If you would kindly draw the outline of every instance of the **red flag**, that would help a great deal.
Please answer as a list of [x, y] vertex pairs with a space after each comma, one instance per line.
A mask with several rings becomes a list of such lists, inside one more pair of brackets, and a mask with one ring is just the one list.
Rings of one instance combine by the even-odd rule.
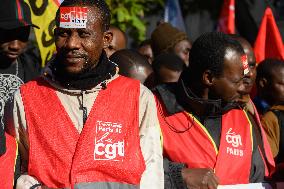
[[235, 34], [235, 0], [224, 0], [224, 3], [221, 12], [218, 24], [217, 30], [224, 33], [229, 34]]
[[273, 13], [270, 7], [267, 7], [265, 11], [259, 30], [254, 46], [254, 50], [256, 58], [257, 63], [261, 62], [262, 61], [267, 58], [271, 58], [284, 59], [284, 49], [282, 40], [281, 35], [277, 26], [274, 18]]

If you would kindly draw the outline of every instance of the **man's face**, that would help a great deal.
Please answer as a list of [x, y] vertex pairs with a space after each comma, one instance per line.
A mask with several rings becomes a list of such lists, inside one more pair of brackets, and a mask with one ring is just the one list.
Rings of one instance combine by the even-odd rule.
[[22, 27], [15, 29], [10, 30], [6, 30], [0, 29], [0, 56], [11, 61], [11, 62], [15, 61], [20, 54], [22, 54], [22, 53], [27, 45], [27, 44], [29, 37], [30, 32], [30, 28], [29, 26], [27, 27]]
[[153, 58], [153, 54], [152, 49], [150, 45], [145, 45], [141, 47], [138, 49], [138, 51], [139, 53], [145, 56], [150, 64], [152, 64]]
[[179, 42], [175, 45], [174, 49], [174, 53], [180, 57], [184, 62], [186, 65], [187, 67], [189, 64], [189, 52], [191, 48], [191, 45], [189, 41], [187, 40], [183, 40]]
[[272, 70], [272, 76], [271, 81], [268, 81], [267, 86], [267, 91], [269, 92], [271, 100], [274, 104], [283, 104], [284, 102], [284, 67], [282, 66], [280, 67], [276, 67], [279, 69], [276, 69]]
[[81, 73], [88, 69], [97, 65], [103, 49], [108, 44], [111, 39], [111, 37], [108, 33], [103, 31], [102, 24], [102, 20], [100, 11], [95, 7], [88, 7], [87, 17], [88, 19], [86, 26], [86, 28], [65, 28], [57, 27], [55, 33], [55, 42], [57, 50], [57, 54], [58, 62], [63, 68], [66, 73], [72, 74], [76, 74]]
[[213, 94], [213, 98], [220, 98], [225, 102], [234, 102], [240, 98], [243, 93], [244, 89], [243, 79], [244, 73], [244, 72], [241, 59], [241, 55], [235, 51], [227, 48], [226, 53], [224, 59], [224, 64], [223, 75], [217, 78], [213, 78], [213, 84], [211, 90], [212, 96]]
[[116, 29], [110, 29], [109, 31], [111, 32], [113, 37], [111, 42], [110, 43], [110, 44], [105, 50], [107, 54], [108, 58], [109, 57], [115, 52], [119, 50], [127, 48], [126, 47], [126, 39], [124, 35], [120, 30]]
[[247, 55], [249, 68], [249, 73], [245, 75], [244, 79], [245, 91], [243, 91], [247, 94], [250, 94], [251, 91], [255, 82], [256, 76], [256, 59], [253, 50], [251, 46], [248, 42], [242, 42], [241, 40], [241, 44], [244, 50], [246, 55]]

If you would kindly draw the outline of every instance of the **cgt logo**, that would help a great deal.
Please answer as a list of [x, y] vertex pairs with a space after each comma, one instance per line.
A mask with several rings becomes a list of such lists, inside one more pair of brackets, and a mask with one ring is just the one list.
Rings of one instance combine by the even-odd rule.
[[234, 133], [236, 132], [232, 132], [232, 128], [230, 128], [226, 134], [226, 140], [230, 145], [231, 143], [233, 147], [240, 147], [238, 146], [242, 145], [242, 143], [241, 136], [236, 134]]
[[124, 141], [120, 142], [119, 142], [111, 144], [98, 143], [95, 146], [95, 155], [104, 157], [108, 160], [112, 160], [119, 156], [123, 157], [124, 155]]
[[124, 130], [122, 125], [117, 123], [98, 121], [97, 120], [96, 127], [95, 145], [94, 152], [94, 159], [97, 160], [107, 160], [118, 161], [122, 161], [124, 157], [125, 142], [124, 141]]
[[60, 27], [65, 28], [86, 28], [87, 18], [87, 11], [88, 11], [87, 7], [61, 7], [60, 10]]

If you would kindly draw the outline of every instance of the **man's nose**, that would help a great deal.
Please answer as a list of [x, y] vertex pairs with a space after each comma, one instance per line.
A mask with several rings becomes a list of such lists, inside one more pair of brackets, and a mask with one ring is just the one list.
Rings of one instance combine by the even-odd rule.
[[17, 51], [21, 50], [22, 47], [23, 49], [22, 42], [20, 40], [14, 40], [10, 42], [8, 47], [10, 51], [11, 50], [13, 51]]
[[65, 48], [74, 50], [75, 49], [80, 49], [81, 42], [79, 38], [80, 37], [75, 34], [73, 34], [71, 35], [67, 38], [65, 45]]

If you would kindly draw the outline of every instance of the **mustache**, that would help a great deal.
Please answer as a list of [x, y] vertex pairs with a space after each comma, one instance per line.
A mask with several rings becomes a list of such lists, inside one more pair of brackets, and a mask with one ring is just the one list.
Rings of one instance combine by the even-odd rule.
[[83, 52], [77, 51], [76, 50], [68, 51], [63, 50], [63, 51], [58, 52], [57, 55], [58, 57], [63, 58], [74, 57], [79, 58], [83, 58], [87, 60], [88, 58], [88, 54]]

